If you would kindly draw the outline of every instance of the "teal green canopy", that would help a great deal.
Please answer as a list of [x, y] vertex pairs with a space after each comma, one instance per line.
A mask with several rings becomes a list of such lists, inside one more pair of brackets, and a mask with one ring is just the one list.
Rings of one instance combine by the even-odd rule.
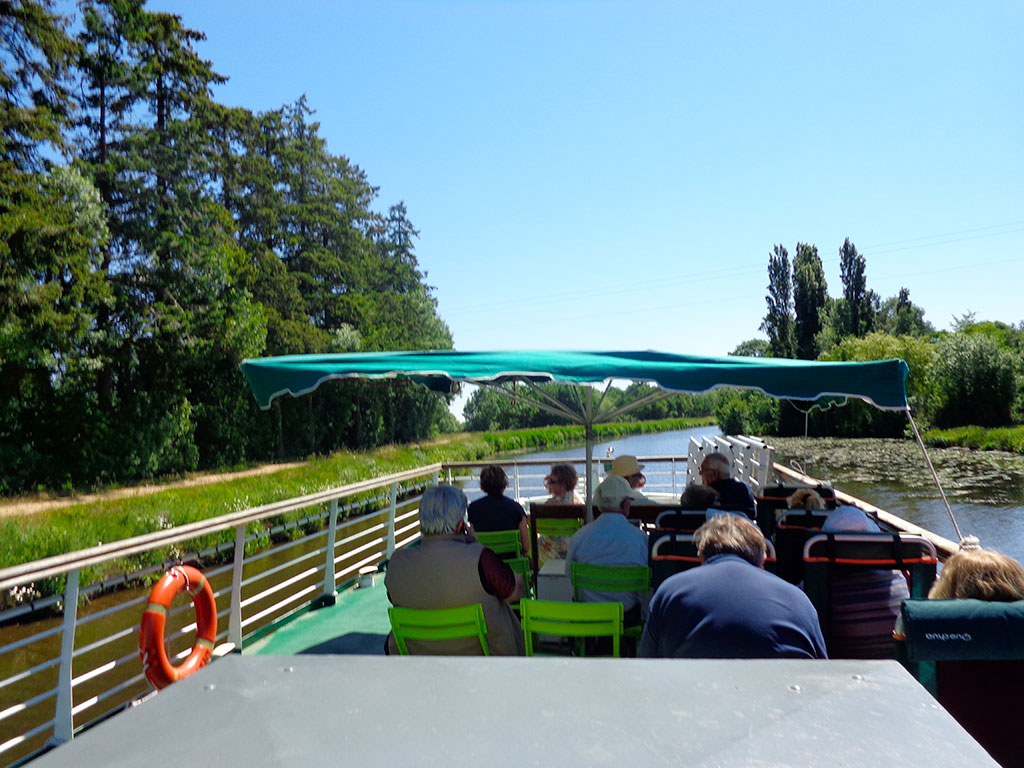
[[907, 410], [905, 380], [909, 367], [900, 359], [869, 362], [823, 362], [767, 358], [686, 356], [649, 351], [532, 351], [486, 352], [422, 351], [279, 356], [244, 360], [242, 368], [261, 408], [267, 409], [275, 397], [288, 393], [296, 396], [310, 392], [328, 380], [352, 378], [413, 380], [435, 391], [451, 391], [458, 382], [486, 385], [515, 381], [537, 382], [598, 383], [614, 379], [649, 382], [669, 391], [698, 393], [721, 387], [757, 390], [778, 398], [813, 400], [824, 397], [856, 397], [884, 409]]

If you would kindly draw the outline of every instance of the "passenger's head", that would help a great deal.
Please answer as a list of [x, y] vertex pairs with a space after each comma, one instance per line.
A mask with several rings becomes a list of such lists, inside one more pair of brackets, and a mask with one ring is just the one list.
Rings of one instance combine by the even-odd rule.
[[615, 458], [612, 463], [611, 474], [625, 478], [628, 482], [631, 488], [636, 488], [641, 486], [645, 478], [642, 472], [644, 465], [640, 464], [635, 456], [629, 455], [623, 455]]
[[506, 474], [502, 468], [496, 465], [491, 465], [486, 467], [481, 471], [480, 480], [480, 487], [487, 495], [501, 495], [508, 486], [508, 482]]
[[564, 463], [553, 465], [545, 481], [551, 494], [556, 496], [571, 492], [575, 488], [578, 481], [578, 474], [575, 468], [571, 464]]
[[928, 597], [932, 599], [974, 599], [1001, 602], [1010, 602], [1024, 599], [1024, 567], [1014, 559], [994, 551], [977, 549], [957, 552], [947, 559], [941, 572], [930, 590]]
[[594, 504], [603, 512], [617, 512], [628, 513], [628, 502], [625, 506], [623, 502], [631, 498], [632, 488], [626, 479], [617, 475], [608, 475], [597, 488], [594, 495]]
[[722, 479], [726, 479], [731, 477], [731, 461], [723, 454], [719, 452], [713, 452], [704, 457], [699, 469], [699, 473], [704, 484], [709, 484]]
[[694, 538], [698, 556], [702, 562], [718, 554], [731, 554], [739, 556], [756, 566], [762, 567], [766, 556], [766, 541], [759, 528], [746, 518], [736, 515], [725, 514], [712, 517], [695, 531]]
[[801, 488], [794, 492], [787, 500], [788, 509], [817, 510], [821, 510], [825, 509], [825, 502], [818, 492], [810, 488]]
[[425, 490], [420, 502], [419, 515], [422, 534], [445, 534], [454, 533], [463, 519], [467, 508], [467, 498], [461, 489], [455, 486], [447, 485], [437, 485]]
[[690, 483], [686, 488], [680, 498], [680, 506], [686, 509], [699, 510], [703, 510], [715, 507], [719, 502], [719, 492], [713, 488], [696, 483]]
[[829, 514], [821, 530], [826, 533], [831, 532], [845, 532], [849, 533], [866, 532], [879, 532], [880, 528], [867, 514], [857, 507], [850, 505], [841, 505]]

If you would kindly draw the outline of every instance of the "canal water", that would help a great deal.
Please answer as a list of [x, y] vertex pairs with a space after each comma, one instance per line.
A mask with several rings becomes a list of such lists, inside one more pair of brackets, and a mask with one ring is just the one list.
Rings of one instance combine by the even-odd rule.
[[[795, 465], [807, 474], [826, 481], [852, 495], [954, 541], [959, 540], [919, 447], [911, 440], [815, 438], [771, 438], [767, 441], [776, 448], [776, 461], [784, 465]], [[1024, 456], [1002, 452], [982, 452], [959, 448], [928, 448], [931, 457], [962, 534], [979, 536], [983, 547], [998, 550], [1024, 562]], [[609, 447], [614, 449], [614, 455], [686, 455], [689, 438], [721, 434], [716, 426], [630, 437], [598, 443], [594, 450], [595, 457], [605, 456]], [[528, 457], [557, 461], [584, 456], [582, 446], [567, 449], [534, 453]]]

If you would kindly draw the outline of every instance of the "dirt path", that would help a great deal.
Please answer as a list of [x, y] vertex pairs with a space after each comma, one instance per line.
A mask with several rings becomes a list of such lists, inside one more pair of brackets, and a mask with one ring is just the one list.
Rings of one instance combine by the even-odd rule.
[[0, 519], [15, 516], [28, 515], [74, 505], [113, 499], [151, 495], [170, 489], [206, 485], [246, 477], [268, 474], [284, 470], [304, 466], [305, 462], [293, 462], [291, 463], [269, 464], [250, 469], [227, 473], [199, 475], [178, 481], [125, 488], [99, 493], [78, 495], [66, 498], [31, 501], [24, 500], [8, 502], [0, 501]]

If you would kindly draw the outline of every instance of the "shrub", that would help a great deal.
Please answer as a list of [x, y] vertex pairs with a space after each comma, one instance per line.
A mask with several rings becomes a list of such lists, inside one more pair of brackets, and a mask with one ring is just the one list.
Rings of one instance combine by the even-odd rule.
[[1002, 347], [992, 338], [981, 335], [954, 333], [941, 340], [938, 345], [938, 356], [933, 370], [937, 388], [938, 404], [934, 420], [937, 426], [946, 427], [963, 425], [1000, 426], [1011, 424], [1017, 391], [1016, 360], [1012, 352]]

